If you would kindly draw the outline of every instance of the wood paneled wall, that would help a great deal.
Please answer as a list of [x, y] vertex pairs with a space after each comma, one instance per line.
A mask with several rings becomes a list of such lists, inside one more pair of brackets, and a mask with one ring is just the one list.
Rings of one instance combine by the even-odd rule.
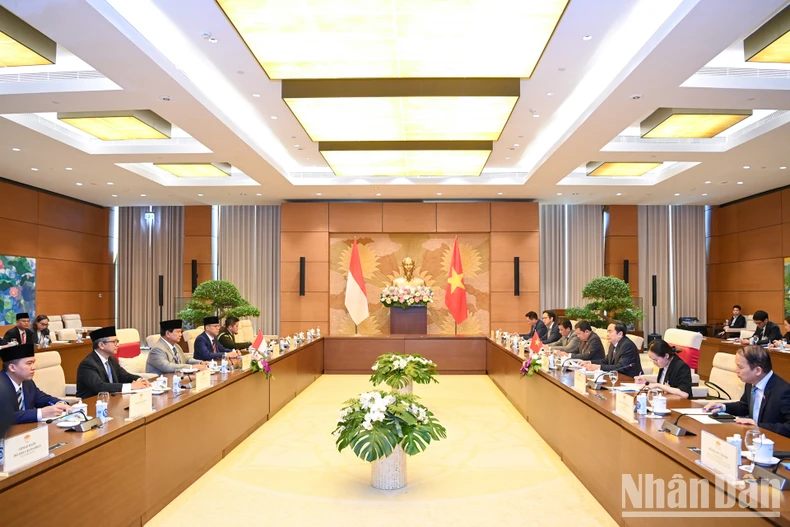
[[629, 283], [633, 297], [639, 297], [639, 273], [638, 258], [639, 254], [638, 241], [638, 207], [634, 205], [611, 205], [604, 207], [609, 216], [608, 227], [605, 233], [605, 275], [624, 279], [624, 260], [629, 260]]
[[80, 313], [83, 324], [89, 326], [104, 326], [114, 324], [114, 263], [112, 259], [112, 240], [110, 236], [110, 209], [87, 204], [0, 181], [0, 195], [4, 196], [3, 205], [0, 209], [0, 254], [36, 258], [37, 272], [36, 314], [56, 315]]
[[[537, 203], [512, 202], [446, 203], [409, 203], [385, 202], [380, 203], [286, 203], [282, 205], [281, 266], [281, 334], [289, 334], [319, 325], [325, 333], [329, 327], [329, 233], [491, 233], [491, 327], [523, 328], [524, 313], [539, 306], [539, 211]], [[306, 256], [306, 296], [299, 297], [299, 256]], [[520, 297], [513, 294], [513, 256], [520, 256]]]
[[708, 323], [720, 323], [731, 315], [732, 304], [740, 304], [747, 315], [759, 309], [765, 310], [773, 321], [778, 322], [784, 318], [784, 257], [790, 257], [790, 188], [749, 199], [725, 207], [710, 207], [707, 212], [707, 220], [710, 226], [708, 243], [709, 251], [708, 280]]
[[198, 260], [198, 284], [207, 280], [211, 280], [213, 275], [212, 248], [212, 206], [185, 206], [184, 211], [184, 255], [183, 286], [182, 293], [184, 297], [191, 297], [191, 285], [192, 269], [191, 264], [193, 259]]

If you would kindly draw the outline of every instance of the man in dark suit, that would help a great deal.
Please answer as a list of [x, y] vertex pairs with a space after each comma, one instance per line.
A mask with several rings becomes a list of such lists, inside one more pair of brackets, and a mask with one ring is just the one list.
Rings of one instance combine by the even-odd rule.
[[202, 333], [195, 339], [194, 358], [201, 361], [220, 360], [224, 357], [233, 358], [239, 356], [238, 352], [224, 347], [218, 340], [220, 328], [219, 318], [216, 316], [204, 317], [204, 333]]
[[772, 362], [769, 352], [761, 346], [745, 346], [737, 351], [735, 359], [737, 377], [746, 384], [740, 401], [732, 403], [711, 402], [705, 407], [706, 411], [717, 413], [721, 411], [740, 417], [734, 422], [752, 427], [757, 426], [790, 438], [790, 384], [772, 371]]
[[777, 340], [783, 339], [781, 330], [778, 325], [770, 321], [767, 312], [758, 309], [753, 316], [753, 320], [757, 328], [753, 335], [752, 339], [741, 339], [741, 344], [746, 345], [754, 344], [762, 346], [770, 344]]
[[581, 342], [577, 334], [573, 329], [572, 325], [568, 319], [563, 319], [559, 324], [561, 338], [551, 346], [551, 349], [563, 355], [573, 354], [578, 352]]
[[737, 304], [733, 306], [732, 313], [732, 318], [726, 322], [722, 332], [719, 333], [719, 337], [727, 338], [732, 334], [739, 334], [739, 331], [729, 331], [732, 330], [739, 330], [746, 327], [746, 318], [741, 313], [741, 306]]
[[571, 354], [571, 359], [577, 359], [581, 361], [591, 361], [604, 359], [605, 355], [604, 347], [600, 338], [594, 331], [588, 321], [578, 321], [575, 327], [576, 334], [581, 342], [578, 352]]
[[546, 327], [546, 339], [541, 338], [544, 344], [550, 344], [559, 341], [561, 337], [559, 330], [559, 326], [556, 322], [556, 315], [554, 311], [543, 311], [543, 317], [542, 315], [543, 322]]
[[616, 370], [630, 377], [635, 377], [642, 374], [641, 364], [638, 351], [634, 343], [626, 336], [627, 330], [626, 326], [621, 322], [615, 322], [608, 325], [607, 332], [610, 343], [609, 351], [604, 359], [591, 361], [584, 361], [580, 363], [589, 371], [593, 371], [599, 368], [603, 371], [611, 371]]
[[57, 398], [49, 395], [39, 389], [33, 380], [35, 372], [35, 352], [33, 343], [27, 343], [0, 350], [0, 358], [3, 362], [2, 373], [0, 373], [0, 383], [6, 384], [11, 387], [13, 392], [11, 396], [16, 405], [14, 420], [16, 424], [38, 422], [60, 416], [69, 409], [68, 405]]
[[538, 335], [542, 342], [546, 340], [547, 334], [547, 330], [546, 326], [543, 322], [539, 320], [536, 312], [530, 310], [525, 316], [530, 324], [532, 329], [527, 334], [523, 334], [522, 337], [526, 339], [531, 339], [536, 331]]
[[128, 393], [133, 390], [151, 387], [149, 381], [128, 372], [122, 368], [115, 357], [119, 344], [114, 325], [90, 332], [90, 336], [93, 346], [93, 350], [80, 364], [77, 371], [77, 397], [85, 399], [96, 395], [101, 392], [118, 393], [116, 392]]
[[14, 423], [15, 416], [18, 406], [17, 407], [16, 395], [13, 390], [13, 387], [5, 383], [0, 383], [0, 439], [4, 438], [9, 429]]
[[28, 313], [16, 313], [16, 325], [7, 331], [2, 339], [6, 343], [16, 339], [18, 344], [36, 344], [37, 342], [36, 334], [30, 328], [30, 318]]

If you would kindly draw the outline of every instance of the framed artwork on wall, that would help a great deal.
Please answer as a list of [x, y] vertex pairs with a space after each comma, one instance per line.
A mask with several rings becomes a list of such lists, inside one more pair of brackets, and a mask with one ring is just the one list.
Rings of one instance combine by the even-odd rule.
[[33, 317], [36, 312], [36, 259], [17, 256], [0, 255], [0, 296], [2, 300], [2, 324], [15, 324], [17, 312], [28, 312]]

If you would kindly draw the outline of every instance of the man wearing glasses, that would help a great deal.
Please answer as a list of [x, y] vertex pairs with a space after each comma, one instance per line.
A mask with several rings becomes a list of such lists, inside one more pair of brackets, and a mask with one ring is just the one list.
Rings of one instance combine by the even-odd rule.
[[89, 334], [93, 344], [93, 350], [80, 364], [77, 371], [77, 396], [84, 399], [95, 396], [101, 392], [120, 393], [128, 393], [133, 390], [151, 387], [147, 380], [123, 370], [115, 356], [119, 343], [114, 325], [93, 331]]

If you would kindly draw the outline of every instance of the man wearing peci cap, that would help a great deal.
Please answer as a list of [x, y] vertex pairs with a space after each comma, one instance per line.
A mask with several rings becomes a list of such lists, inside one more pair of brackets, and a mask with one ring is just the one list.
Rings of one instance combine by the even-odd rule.
[[37, 340], [36, 335], [30, 327], [31, 326], [29, 314], [27, 313], [16, 313], [16, 325], [6, 332], [3, 338], [4, 344], [15, 340], [19, 344], [36, 344]]
[[204, 333], [202, 333], [195, 339], [195, 345], [194, 358], [202, 361], [219, 360], [224, 356], [230, 358], [236, 357], [240, 354], [233, 350], [226, 348], [218, 342], [218, 337], [220, 329], [219, 317], [214, 316], [204, 318]]
[[135, 389], [140, 389], [150, 387], [150, 383], [146, 380], [128, 372], [122, 368], [115, 357], [118, 349], [118, 341], [114, 325], [96, 330], [90, 333], [93, 346], [93, 350], [80, 364], [77, 371], [77, 397], [85, 399], [96, 395], [101, 392], [121, 393], [128, 393]]
[[[33, 343], [27, 343], [0, 350], [0, 358], [3, 362], [2, 371], [0, 375], [0, 383], [8, 384], [13, 390], [12, 398], [15, 409], [14, 419], [16, 424], [39, 422], [62, 415], [64, 411], [68, 410], [69, 406], [57, 398], [49, 395], [37, 388], [33, 380], [35, 372], [35, 352]], [[2, 393], [11, 393], [4, 389]]]
[[150, 351], [146, 363], [146, 372], [158, 374], [173, 373], [177, 370], [185, 368], [186, 365], [193, 365], [200, 370], [207, 368], [201, 361], [193, 358], [186, 358], [182, 351], [178, 345], [182, 338], [183, 325], [182, 320], [169, 320], [160, 322], [160, 338]]

